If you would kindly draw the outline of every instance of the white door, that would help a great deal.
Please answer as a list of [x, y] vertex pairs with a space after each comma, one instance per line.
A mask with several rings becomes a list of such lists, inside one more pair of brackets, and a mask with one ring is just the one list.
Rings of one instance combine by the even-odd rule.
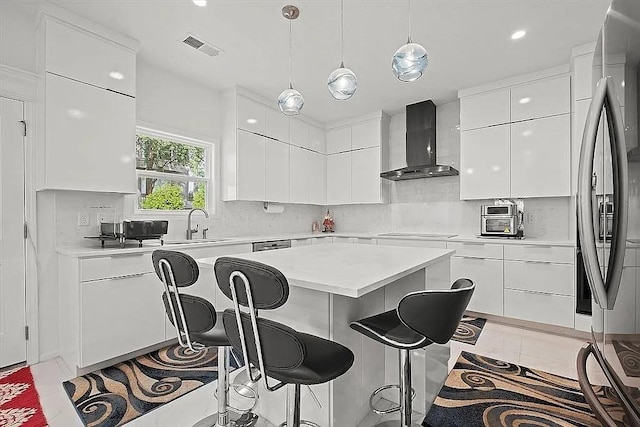
[[23, 128], [23, 103], [5, 98], [0, 98], [0, 368], [26, 361], [25, 314], [25, 251], [23, 234], [24, 218], [24, 172], [23, 149], [24, 145]]

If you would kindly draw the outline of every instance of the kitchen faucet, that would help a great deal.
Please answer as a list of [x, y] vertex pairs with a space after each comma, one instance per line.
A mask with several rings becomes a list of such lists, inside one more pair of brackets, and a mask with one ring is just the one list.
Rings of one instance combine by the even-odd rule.
[[209, 219], [209, 215], [207, 211], [203, 209], [198, 208], [194, 208], [189, 211], [188, 216], [187, 228], [186, 239], [191, 241], [193, 237], [193, 233], [197, 233], [198, 231], [198, 226], [197, 224], [196, 229], [192, 229], [191, 222], [192, 214], [196, 211], [202, 211], [207, 219], [208, 217]]

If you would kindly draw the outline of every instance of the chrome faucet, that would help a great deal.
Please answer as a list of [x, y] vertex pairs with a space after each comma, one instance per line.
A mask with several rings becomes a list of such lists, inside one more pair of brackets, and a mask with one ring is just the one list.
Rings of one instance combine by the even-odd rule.
[[209, 215], [207, 211], [203, 209], [196, 208], [189, 210], [188, 217], [187, 228], [186, 239], [188, 240], [192, 240], [193, 236], [193, 234], [198, 232], [198, 224], [195, 229], [192, 229], [191, 222], [192, 214], [196, 211], [201, 211], [205, 214], [205, 218], [209, 218]]

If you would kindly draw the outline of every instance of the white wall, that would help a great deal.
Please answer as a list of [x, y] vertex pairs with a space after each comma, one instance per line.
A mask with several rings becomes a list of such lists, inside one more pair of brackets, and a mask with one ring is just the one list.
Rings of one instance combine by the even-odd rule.
[[[480, 234], [480, 204], [492, 204], [494, 200], [460, 201], [460, 176], [455, 176], [391, 182], [391, 205], [355, 206], [335, 206], [331, 208], [338, 230], [385, 231], [417, 231], [439, 233], [449, 233], [470, 236]], [[567, 197], [553, 198], [525, 199], [525, 212], [534, 214], [535, 220], [525, 223], [525, 236], [553, 240], [565, 240], [570, 238], [571, 199]], [[460, 159], [459, 101], [437, 106], [436, 115], [437, 164], [448, 164], [460, 170]], [[391, 116], [389, 150], [390, 170], [406, 166], [405, 113]]]
[[21, 69], [25, 71], [36, 72], [36, 44], [35, 21], [34, 15], [27, 13], [18, 7], [17, 3], [11, 2], [0, 1], [0, 64], [6, 65]]

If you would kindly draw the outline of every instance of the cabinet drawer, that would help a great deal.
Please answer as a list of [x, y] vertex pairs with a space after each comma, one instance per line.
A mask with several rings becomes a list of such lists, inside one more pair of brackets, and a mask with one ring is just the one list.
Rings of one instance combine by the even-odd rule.
[[504, 315], [508, 317], [566, 327], [573, 328], [574, 324], [574, 298], [569, 296], [555, 295], [514, 290], [508, 289], [504, 291]]
[[455, 256], [486, 258], [503, 259], [503, 246], [498, 244], [491, 244], [476, 242], [446, 242], [446, 248], [456, 250]]
[[346, 237], [334, 237], [333, 239], [333, 243], [347, 243], [349, 244], [354, 243], [354, 238]]
[[516, 260], [535, 261], [561, 263], [572, 264], [574, 263], [574, 258], [575, 248], [571, 247], [543, 245], [521, 245], [512, 244], [508, 245], [504, 245], [504, 260]]
[[312, 244], [312, 238], [307, 238], [309, 239], [300, 239], [292, 240], [291, 243], [292, 247], [308, 246]]
[[143, 273], [154, 272], [150, 253], [124, 253], [105, 257], [82, 259], [80, 263], [81, 271], [81, 281], [91, 281], [100, 279], [134, 275]]
[[333, 243], [333, 237], [316, 237], [311, 239], [311, 243], [312, 245], [321, 244], [328, 244]]
[[574, 269], [572, 264], [563, 264], [547, 263], [527, 261], [505, 261], [504, 266], [504, 282], [505, 288], [519, 290], [541, 292], [571, 296], [575, 295], [574, 274]]
[[468, 306], [468, 310], [497, 315], [503, 315], [503, 260], [476, 258], [471, 258], [455, 256], [451, 258], [451, 280], [452, 282], [460, 278], [467, 278], [472, 280], [475, 284], [476, 288]]
[[155, 273], [147, 273], [139, 276], [99, 280], [81, 285], [81, 322], [80, 365], [84, 367], [138, 350], [164, 341], [165, 337], [164, 309], [161, 297], [163, 288]]
[[379, 239], [378, 242], [379, 245], [393, 246], [414, 247], [432, 248], [441, 249], [446, 249], [447, 245], [445, 241], [421, 240], [399, 239]]

